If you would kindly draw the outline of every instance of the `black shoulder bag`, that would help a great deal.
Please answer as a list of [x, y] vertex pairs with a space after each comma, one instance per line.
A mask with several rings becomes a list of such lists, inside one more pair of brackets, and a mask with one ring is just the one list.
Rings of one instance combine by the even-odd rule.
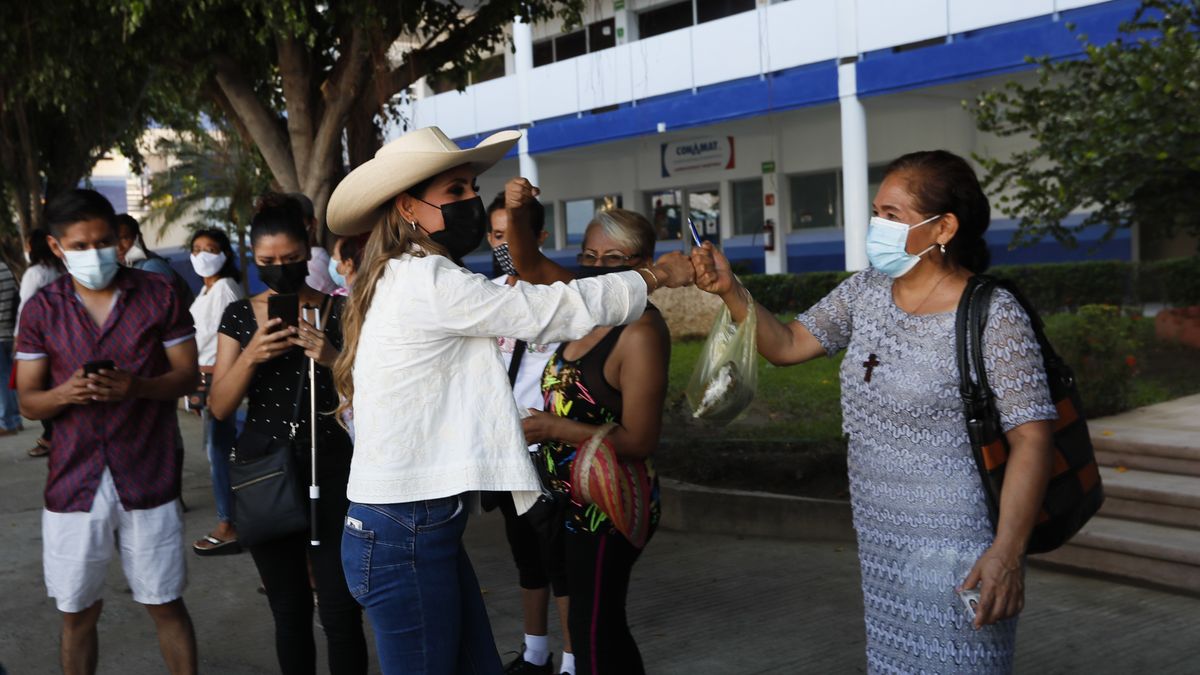
[[236, 447], [230, 458], [229, 471], [234, 501], [234, 515], [239, 541], [246, 547], [304, 531], [309, 524], [307, 503], [301, 487], [303, 481], [299, 473], [297, 456], [300, 452], [297, 436], [304, 393], [306, 389], [307, 371], [301, 368], [297, 386], [297, 392], [287, 438], [277, 439], [270, 435], [245, 428], [237, 440]]
[[1057, 407], [1058, 419], [1053, 426], [1054, 464], [1040, 513], [1027, 547], [1027, 553], [1045, 553], [1061, 547], [1098, 511], [1104, 500], [1103, 488], [1073, 372], [1056, 353], [1045, 336], [1042, 322], [1038, 314], [1013, 285], [993, 277], [978, 274], [969, 280], [957, 310], [956, 323], [956, 349], [960, 378], [960, 388], [973, 455], [986, 493], [989, 514], [994, 529], [999, 520], [1000, 500], [1010, 450], [995, 404], [995, 396], [989, 385], [983, 357], [982, 338], [995, 288], [1002, 288], [1011, 293], [1027, 314], [1041, 350], [1051, 398]]

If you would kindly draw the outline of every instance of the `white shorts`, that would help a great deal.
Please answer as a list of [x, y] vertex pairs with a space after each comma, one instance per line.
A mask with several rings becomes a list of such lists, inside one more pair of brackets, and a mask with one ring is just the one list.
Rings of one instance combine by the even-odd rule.
[[165, 604], [181, 597], [186, 583], [186, 567], [183, 542], [183, 524], [179, 499], [151, 509], [126, 511], [121, 505], [110, 471], [105, 469], [90, 512], [58, 513], [44, 510], [42, 523], [44, 572], [48, 595], [55, 598], [58, 611], [70, 613], [82, 612], [101, 598], [109, 562], [115, 550], [119, 547], [123, 570], [136, 602], [149, 605]]

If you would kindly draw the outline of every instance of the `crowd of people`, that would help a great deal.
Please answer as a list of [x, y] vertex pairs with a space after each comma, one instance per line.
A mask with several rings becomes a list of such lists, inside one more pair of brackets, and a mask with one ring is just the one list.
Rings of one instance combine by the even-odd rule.
[[[45, 584], [63, 618], [60, 661], [65, 673], [96, 673], [105, 570], [116, 550], [134, 597], [154, 620], [164, 661], [173, 674], [197, 669], [195, 630], [183, 601], [186, 567], [180, 488], [183, 450], [176, 407], [181, 398], [203, 418], [217, 524], [190, 548], [199, 556], [250, 554], [274, 621], [278, 667], [285, 674], [318, 672], [314, 612], [319, 615], [330, 673], [366, 673], [369, 661], [362, 616], [370, 620], [383, 673], [640, 673], [646, 670], [625, 613], [630, 579], [659, 522], [660, 498], [653, 456], [661, 435], [671, 347], [668, 325], [648, 298], [658, 289], [692, 285], [720, 297], [736, 323], [756, 312], [758, 351], [775, 365], [791, 365], [844, 351], [841, 384], [866, 621], [866, 662], [869, 672], [1010, 672], [1023, 591], [1024, 551], [1050, 471], [1050, 438], [1055, 415], [1029, 319], [1005, 292], [993, 303], [982, 350], [1011, 450], [999, 521], [993, 529], [963, 423], [954, 355], [954, 311], [969, 277], [986, 270], [989, 205], [969, 164], [945, 151], [911, 153], [890, 164], [875, 199], [866, 248], [871, 264], [788, 324], [754, 302], [712, 243], [655, 258], [656, 227], [640, 213], [619, 209], [601, 210], [587, 228], [575, 268], [561, 266], [540, 252], [548, 234], [536, 187], [517, 177], [486, 207], [476, 179], [514, 147], [520, 133], [502, 132], [465, 151], [432, 127], [396, 139], [340, 182], [326, 208], [330, 245], [306, 196], [264, 195], [249, 228], [249, 257], [266, 289], [247, 298], [236, 251], [222, 230], [200, 229], [190, 239], [190, 262], [202, 285], [195, 295], [178, 272], [146, 247], [137, 225], [96, 192], [80, 189], [55, 197], [45, 206], [46, 231], [30, 236], [29, 266], [19, 284], [7, 269], [0, 270], [0, 347], [15, 360], [15, 390], [0, 398], [0, 435], [18, 429], [23, 416], [44, 422], [44, 433], [29, 454], [49, 456], [42, 529]], [[521, 594], [522, 649], [503, 662], [463, 537], [469, 514], [494, 509], [501, 512]], [[292, 454], [286, 489], [318, 500], [305, 528], [270, 536], [241, 509], [233, 469], [282, 445]], [[486, 239], [493, 251], [495, 278], [468, 272], [462, 261]], [[556, 660], [549, 647], [552, 604], [564, 649]], [[597, 491], [621, 489], [626, 507], [615, 511]], [[971, 614], [958, 597], [964, 588], [980, 591]]]

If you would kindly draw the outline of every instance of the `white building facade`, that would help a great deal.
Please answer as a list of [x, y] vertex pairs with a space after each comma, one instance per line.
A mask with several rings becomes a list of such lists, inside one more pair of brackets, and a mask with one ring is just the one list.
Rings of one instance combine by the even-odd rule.
[[[942, 148], [967, 157], [1004, 155], [1022, 141], [979, 134], [963, 102], [1010, 79], [1030, 77], [1026, 56], [1076, 57], [1081, 53], [1078, 32], [1099, 43], [1111, 40], [1138, 5], [1130, 0], [798, 0], [768, 3], [748, 0], [609, 0], [591, 7], [583, 27], [564, 33], [559, 26], [513, 25], [514, 51], [492, 62], [492, 72], [462, 92], [419, 92], [406, 112], [410, 127], [438, 126], [466, 147], [497, 130], [521, 127], [527, 131], [519, 149], [481, 180], [486, 200], [508, 176], [527, 175], [541, 188], [553, 234], [548, 246], [553, 257], [571, 263], [595, 209], [615, 204], [644, 213], [660, 232], [659, 252], [688, 247], [688, 217], [744, 270], [773, 272], [860, 269], [866, 265], [863, 243], [873, 194], [885, 164], [908, 151]], [[1086, 232], [1072, 251], [1050, 241], [1010, 251], [1014, 222], [995, 211], [989, 238], [997, 264], [1131, 256], [1129, 235], [1123, 231], [1107, 243]], [[483, 252], [468, 260], [480, 272], [490, 268], [489, 257]]]

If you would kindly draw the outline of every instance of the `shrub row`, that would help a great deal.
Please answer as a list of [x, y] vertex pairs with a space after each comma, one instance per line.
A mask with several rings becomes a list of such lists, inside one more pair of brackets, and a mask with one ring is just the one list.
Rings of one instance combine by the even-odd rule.
[[[1178, 306], [1200, 304], [1200, 256], [1138, 264], [1116, 261], [1094, 261], [993, 267], [988, 273], [1013, 281], [1042, 313], [1076, 309], [1085, 305], [1124, 305], [1148, 303], [1161, 303]], [[811, 272], [799, 274], [742, 276], [743, 282], [756, 300], [775, 313], [795, 313], [809, 308], [851, 274], [844, 272]]]

